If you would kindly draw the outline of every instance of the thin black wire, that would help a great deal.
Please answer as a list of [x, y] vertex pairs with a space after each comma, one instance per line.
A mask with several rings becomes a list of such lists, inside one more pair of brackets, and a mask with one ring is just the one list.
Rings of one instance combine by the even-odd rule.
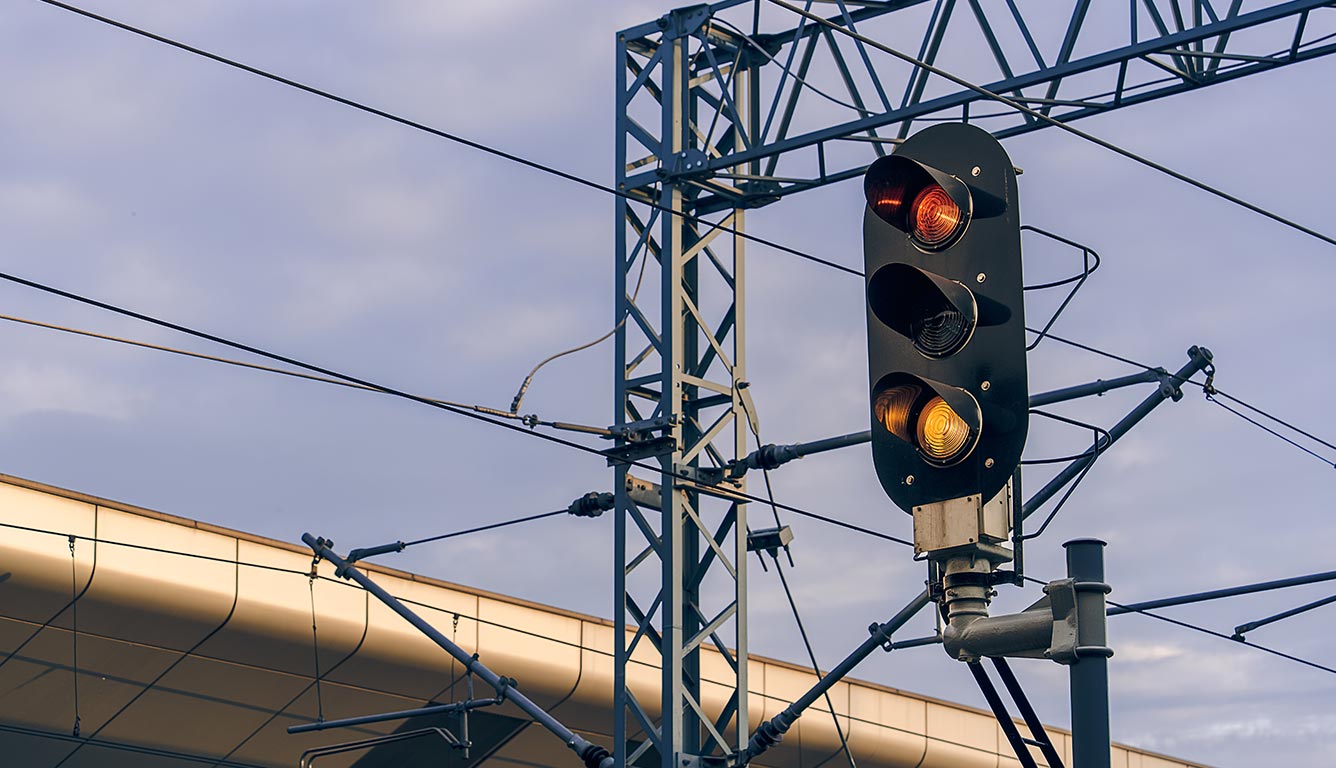
[[[0, 320], [131, 346], [163, 352], [213, 362], [358, 390], [383, 393], [377, 389], [332, 378], [283, 369], [156, 344], [4, 314], [0, 314]], [[502, 418], [517, 420], [532, 428], [540, 426], [592, 434], [605, 434], [607, 429], [563, 422], [542, 420], [536, 415], [521, 415], [514, 409], [508, 412], [500, 409], [438, 398], [424, 398], [441, 404], [448, 405]]]
[[73, 698], [74, 716], [72, 734], [76, 738], [80, 736], [81, 719], [80, 715], [78, 679], [79, 675], [78, 652], [77, 591], [77, 580], [76, 541], [75, 536], [70, 536], [68, 540], [71, 559], [71, 590], [72, 624], [73, 684]]
[[[446, 403], [415, 395], [218, 336], [10, 274], [0, 272], [0, 279], [18, 284], [192, 336], [354, 384], [364, 388], [395, 396], [558, 445], [567, 447], [606, 459], [607, 455], [595, 448], [556, 436], [539, 432]], [[778, 507], [795, 514], [911, 546], [912, 542], [777, 502]], [[690, 478], [641, 461], [629, 460], [622, 463], [692, 483], [696, 482]], [[756, 496], [731, 490], [730, 495], [762, 503], [766, 500]]]
[[[1092, 429], [1093, 437], [1092, 448], [1082, 455], [1086, 457], [1084, 465], [1072, 482], [1068, 484], [1063, 495], [1036, 531], [1019, 536], [1018, 542], [1035, 539], [1041, 536], [1091, 470], [1102, 453], [1112, 442], [1107, 431], [1097, 426], [1081, 422], [1037, 409], [1030, 409], [1030, 413], [1076, 426]], [[1081, 461], [1083, 456], [1071, 457], [1073, 461]]]
[[[1123, 89], [1124, 94], [1134, 94], [1154, 86], [1170, 82], [1181, 82], [1182, 78], [1174, 75], [1166, 76], [1143, 81]], [[1095, 93], [1081, 99], [1087, 109], [1098, 108], [1109, 109], [1109, 104], [1099, 104], [1098, 100], [1118, 96], [1118, 90], [1108, 90]], [[1013, 109], [990, 113], [968, 113], [969, 121], [1015, 116]], [[1305, 51], [1336, 37], [1336, 33], [1330, 33], [1320, 37], [1309, 40], [1298, 46], [1298, 50]], [[957, 122], [962, 119], [958, 116], [944, 116], [936, 117], [926, 116], [913, 119], [917, 122]], [[1229, 72], [1254, 62], [1238, 61], [1230, 65], [1219, 67], [1216, 71], [1220, 73]], [[1287, 47], [1261, 57], [1274, 59], [1279, 56], [1289, 54], [1291, 48]], [[1022, 103], [1036, 100], [1031, 98], [1017, 99]]]
[[237, 61], [57, 0], [39, 0], [44, 3], [108, 25], [287, 86], [432, 135], [559, 178], [665, 212], [691, 222], [708, 226], [710, 232], [717, 230], [820, 264], [851, 274], [862, 275], [857, 270], [789, 247], [776, 242], [675, 210], [669, 207], [517, 155], [401, 116]]
[[318, 573], [319, 556], [316, 556], [312, 561], [308, 579], [312, 625], [312, 642], [314, 666], [314, 675], [317, 704], [317, 722], [324, 722], [321, 680], [322, 676], [320, 666], [317, 629], [317, 617], [314, 590], [314, 586]]
[[[1310, 439], [1326, 447], [1336, 450], [1336, 445], [1270, 413], [1225, 392], [1208, 383], [1189, 378], [1186, 382], [1209, 390], [1208, 395], [1213, 394], [1225, 398], [1262, 416], [1294, 432]], [[1152, 371], [1161, 369], [1050, 333], [1046, 337], [1061, 343], [1136, 367]], [[1310, 454], [1327, 464], [1333, 464], [1333, 462], [1252, 419], [1217, 401], [1213, 401], [1244, 419], [1273, 435]], [[1036, 330], [1027, 327], [1027, 331], [1037, 334]]]
[[[375, 388], [352, 383], [338, 379], [314, 375], [222, 357], [121, 337], [9, 315], [0, 314], [0, 320], [126, 345], [250, 369], [354, 389], [377, 392]], [[512, 416], [498, 409], [436, 398], [428, 398], [442, 404], [469, 409], [500, 416]]]
[[[781, 566], [777, 547], [770, 552], [793, 616], [817, 679], [822, 678], [822, 673], [794, 598]], [[833, 722], [844, 752], [851, 768], [857, 768], [857, 764], [853, 756], [828, 691], [822, 693], [830, 711]], [[762, 471], [768, 500], [777, 528], [782, 526], [771, 483], [768, 468], [762, 467]], [[750, 433], [755, 437], [759, 449], [763, 442], [750, 409], [745, 398], [739, 398]], [[783, 546], [790, 566], [794, 565], [792, 554], [788, 545]], [[764, 567], [763, 555], [758, 552], [760, 558]]]
[[876, 113], [852, 103], [846, 102], [828, 94], [800, 77], [787, 65], [782, 63], [762, 47], [755, 39], [724, 19], [713, 18], [708, 22], [711, 26], [716, 24], [728, 28], [738, 35], [750, 46], [803, 87], [837, 105], [857, 112], [863, 116], [870, 116]]
[[[196, 553], [81, 535], [69, 535], [56, 531], [9, 523], [0, 523], [0, 528], [57, 536], [71, 537], [76, 539], [109, 545], [173, 555], [187, 558], [255, 568], [309, 578], [309, 572], [295, 569], [228, 559]], [[484, 625], [507, 629], [521, 634], [553, 641], [571, 647], [582, 647], [577, 644], [558, 638], [550, 638], [532, 631], [488, 620], [481, 617], [468, 617], [473, 621]], [[351, 588], [346, 580], [317, 574], [316, 579]], [[437, 610], [442, 607], [407, 598], [398, 598], [404, 603]], [[361, 645], [360, 640], [358, 646], [324, 673], [331, 673], [351, 657]], [[284, 710], [318, 683], [318, 678], [295, 696], [280, 712]], [[231, 756], [231, 752], [221, 760]]]
[[[704, 220], [640, 198], [634, 195], [472, 140], [409, 119], [222, 56], [56, 0], [39, 0], [44, 3], [293, 88], [392, 121], [565, 180], [655, 208], [688, 221], [709, 226], [711, 231], [721, 230], [750, 241], [851, 274], [862, 275], [861, 271], [731, 228]], [[1336, 245], [1336, 239], [1316, 231], [1074, 127], [1062, 121], [981, 87], [943, 70], [781, 0], [768, 1], [959, 85], [1157, 171], [1332, 245]]]
[[[624, 326], [630, 315], [629, 307], [612, 329], [595, 339], [547, 356], [535, 365], [523, 380], [512, 400], [509, 412], [517, 416], [527, 392], [536, 374], [549, 363], [561, 358], [584, 350], [599, 344], [611, 337]], [[641, 249], [639, 273], [629, 303], [634, 304], [638, 297], [650, 258], [647, 248]], [[645, 225], [646, 228], [652, 227], [655, 219], [651, 218]]]
[[1229, 406], [1212, 396], [1208, 394], [1206, 399], [1253, 425], [1274, 436], [1280, 440], [1314, 457], [1328, 465], [1336, 469], [1336, 463], [1272, 429], [1241, 412]]
[[284, 567], [242, 561], [139, 544], [77, 534], [69, 534], [57, 531], [10, 523], [0, 522], [0, 528], [4, 528], [33, 533], [60, 536], [93, 543], [127, 548], [164, 554], [177, 555], [208, 561], [232, 565], [238, 565], [277, 572], [301, 575], [305, 576], [308, 572]]
[[[1107, 604], [1127, 611], [1126, 615], [1133, 613], [1140, 614], [1177, 626], [1243, 645], [1301, 664], [1336, 675], [1336, 668], [1328, 667], [1275, 649], [1242, 639], [1236, 639], [1229, 635], [1218, 632], [1205, 627], [1151, 612], [1147, 609], [1139, 609], [1110, 600], [1106, 600]], [[1026, 576], [1024, 580], [1040, 585], [1045, 585], [1048, 583], [1034, 577]]]
[[569, 513], [567, 508], [550, 512], [538, 514], [455, 532], [425, 538], [404, 543], [405, 548], [417, 545], [495, 529], [522, 523]]
[[263, 768], [256, 764], [235, 762], [192, 754], [165, 748], [140, 746], [114, 741], [91, 738], [78, 738], [61, 733], [11, 724], [0, 723], [0, 732], [15, 733], [39, 738], [93, 745], [106, 749], [135, 753], [157, 757], [165, 757], [188, 762], [212, 763], [213, 768]]
[[1335, 445], [1289, 423], [1273, 415], [1216, 388], [1215, 394], [1229, 400], [1289, 429], [1314, 441], [1332, 450], [1336, 450]]
[[[71, 751], [52, 768], [60, 768], [74, 758], [86, 744], [93, 743], [96, 738], [145, 695], [154, 688], [183, 662], [195, 655], [199, 649], [227, 626], [235, 614], [238, 603], [240, 579], [240, 568], [236, 566], [233, 570], [234, 576], [234, 599], [228, 613], [220, 623], [162, 670], [151, 681], [123, 703], [119, 709], [109, 717], [104, 719], [94, 732], [77, 747]], [[239, 558], [241, 539], [234, 539], [234, 553]]]
[[[822, 673], [787, 580], [777, 551], [772, 551], [771, 555], [778, 575], [814, 672], [819, 681], [822, 677]], [[857, 764], [848, 745], [847, 739], [841, 726], [828, 690], [823, 693], [844, 752], [851, 768], [857, 768]]]
[[[269, 715], [263, 722], [259, 724], [246, 736], [238, 742], [225, 754], [215, 762], [211, 768], [217, 768], [239, 751], [262, 731], [282, 715], [309, 691], [315, 682], [308, 684], [294, 695], [289, 701]], [[364, 623], [363, 632], [356, 645], [326, 671], [326, 674], [331, 674], [356, 655], [361, 649], [369, 632], [371, 624], [370, 613], [370, 593], [363, 590], [364, 602]], [[329, 577], [319, 577], [324, 579]]]
[[781, 0], [767, 0], [769, 2], [890, 55], [904, 62], [948, 80], [958, 85], [1009, 107], [1163, 174], [1329, 244], [1336, 245], [1336, 239], [1207, 184], [1070, 125], [1039, 110], [1033, 109], [1009, 98], [993, 92], [948, 72], [798, 7]]
[[[1312, 661], [1243, 639], [1234, 639], [1229, 635], [1190, 623], [1151, 612], [1147, 610], [1133, 610], [1128, 612], [1143, 614], [1158, 620], [1240, 644], [1326, 672], [1336, 674], [1336, 668], [1325, 666]], [[1109, 605], [1121, 608], [1128, 607], [1113, 601], [1108, 601]]]
[[[736, 229], [709, 222], [639, 198], [630, 194], [492, 147], [242, 63], [56, 0], [40, 0], [47, 4], [279, 83], [401, 124], [575, 183], [645, 205], [684, 219], [730, 233], [747, 240], [854, 275], [863, 276], [863, 272]], [[768, 0], [773, 3], [957, 84], [1183, 182], [1335, 246], [1336, 240], [1111, 143], [935, 67], [853, 31], [779, 0]], [[395, 394], [426, 403], [426, 399], [367, 384], [348, 377], [337, 376], [391, 394]], [[239, 348], [313, 370], [318, 369], [244, 347]], [[1265, 414], [1289, 428], [1311, 437], [1308, 433]], [[183, 328], [167, 325], [185, 332]]]

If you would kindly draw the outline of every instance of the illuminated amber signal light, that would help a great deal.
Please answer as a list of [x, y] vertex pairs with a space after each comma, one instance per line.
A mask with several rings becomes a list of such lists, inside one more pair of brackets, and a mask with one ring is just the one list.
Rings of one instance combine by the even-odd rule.
[[963, 228], [964, 218], [958, 205], [940, 185], [931, 184], [919, 192], [911, 204], [910, 211], [911, 234], [924, 248], [937, 249], [951, 243]]
[[969, 454], [977, 440], [977, 432], [944, 399], [919, 384], [903, 384], [889, 387], [879, 392], [873, 404], [875, 418], [893, 435], [912, 446], [929, 462], [941, 466], [954, 464]]
[[890, 387], [880, 392], [874, 402], [874, 415], [877, 421], [881, 423], [894, 435], [905, 442], [915, 444], [914, 435], [911, 426], [914, 422], [913, 409], [921, 390], [919, 386], [903, 385]]
[[971, 446], [971, 431], [968, 425], [941, 397], [934, 397], [920, 410], [916, 425], [916, 434], [919, 450], [932, 460], [941, 463], [949, 463], [965, 454]]

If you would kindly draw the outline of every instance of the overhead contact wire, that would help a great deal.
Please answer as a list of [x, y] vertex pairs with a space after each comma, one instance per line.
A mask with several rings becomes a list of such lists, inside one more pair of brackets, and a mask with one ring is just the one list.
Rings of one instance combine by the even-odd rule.
[[[1106, 599], [1107, 605], [1127, 610], [1127, 614], [1136, 613], [1177, 626], [1236, 643], [1310, 667], [1336, 675], [1336, 668], [1328, 667], [1312, 661], [1243, 639], [1239, 639], [1201, 626], [1152, 612], [1148, 609], [1137, 608]], [[1042, 586], [1048, 583], [1036, 578], [1025, 576], [1026, 581]]]
[[[1201, 386], [1207, 394], [1210, 401], [1283, 441], [1329, 465], [1336, 467], [1336, 463], [1257, 421], [1215, 399], [1212, 395], [1227, 399], [1295, 433], [1310, 439], [1332, 450], [1336, 450], [1336, 445], [1222, 390], [1217, 389], [1209, 382], [1202, 382], [1188, 378], [1185, 383]], [[1050, 333], [1046, 337], [1066, 345], [1149, 371], [1156, 371], [1160, 369], [1092, 346], [1054, 335]], [[1032, 329], [1026, 328], [1033, 333], [1038, 333]]]
[[991, 91], [914, 57], [782, 0], [766, 0], [769, 2], [815, 22], [825, 27], [890, 55], [904, 62], [948, 80], [953, 83], [1066, 132], [1226, 201], [1331, 245], [1336, 245], [1336, 239], [1189, 176], [1068, 124], [1014, 100]]
[[44, 3], [61, 9], [257, 76], [426, 133], [573, 183], [622, 198], [709, 227], [709, 231], [723, 231], [749, 241], [851, 274], [862, 275], [857, 270], [737, 229], [710, 222], [635, 195], [467, 138], [396, 114], [211, 52], [57, 0], [39, 0]]
[[[606, 459], [607, 455], [595, 448], [556, 436], [535, 431], [453, 405], [409, 393], [235, 341], [98, 300], [4, 272], [0, 272], [0, 279], [165, 328], [292, 366], [358, 385], [362, 387], [422, 404], [554, 444], [563, 446]], [[784, 504], [775, 505], [796, 514], [865, 533], [912, 547], [912, 542]], [[692, 478], [640, 461], [631, 460], [624, 464], [692, 483]], [[729, 495], [765, 504], [764, 498], [737, 491], [729, 491]]]

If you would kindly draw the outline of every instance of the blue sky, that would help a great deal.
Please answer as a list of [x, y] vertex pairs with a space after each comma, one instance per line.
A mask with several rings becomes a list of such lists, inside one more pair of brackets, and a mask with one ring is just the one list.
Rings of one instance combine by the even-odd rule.
[[[535, 361], [611, 327], [613, 205], [610, 197], [105, 27], [32, 0], [0, 8], [0, 63], [7, 105], [0, 113], [0, 223], [7, 235], [4, 270], [417, 393], [504, 408]], [[0, 471], [290, 541], [308, 529], [350, 547], [425, 536], [558, 508], [612, 479], [600, 460], [411, 403], [0, 323]], [[1021, 219], [1091, 245], [1105, 261], [1055, 330], [1068, 337], [1153, 365], [1178, 368], [1193, 343], [1215, 351], [1220, 388], [1332, 439], [1330, 289], [1336, 249], [1052, 129], [1006, 141], [1021, 176]], [[88, 2], [88, 8], [606, 184], [612, 176], [614, 33], [669, 9], [658, 2], [542, 3]], [[1131, 601], [1331, 569], [1331, 469], [1186, 390], [1183, 402], [1165, 404], [1103, 458], [1026, 559], [1034, 577], [1062, 574], [1061, 541], [1083, 535], [1105, 538], [1114, 600]], [[1114, 739], [1220, 766], [1329, 764], [1336, 758], [1336, 676], [1141, 617], [1112, 619]], [[1322, 59], [1079, 122], [1079, 127], [1330, 234], [1331, 66]], [[755, 245], [748, 251], [749, 377], [767, 442], [798, 442], [867, 428], [862, 280]], [[612, 609], [611, 520], [557, 519], [419, 548], [386, 561], [402, 568], [607, 617]], [[901, 547], [791, 517], [796, 535], [792, 584], [822, 664], [835, 663], [917, 591], [924, 575]], [[778, 500], [904, 537], [911, 522], [882, 496], [864, 447], [805, 459], [772, 474]], [[747, 215], [750, 232], [853, 267], [861, 264], [862, 189], [854, 181], [803, 194]], [[599, 425], [611, 422], [612, 350], [608, 344], [543, 369], [525, 404], [543, 417]], [[229, 356], [227, 351], [15, 286], [0, 286], [4, 313]], [[857, 677], [982, 706], [967, 672], [932, 647], [873, 657]], [[776, 579], [755, 569], [751, 604], [753, 652], [793, 660], [805, 658]], [[1032, 392], [1134, 372], [1116, 362], [1045, 341], [1029, 359]], [[1219, 631], [1332, 593], [1320, 585], [1169, 612]], [[1329, 607], [1254, 633], [1256, 641], [1321, 662], [1335, 615]], [[1065, 669], [1039, 662], [1018, 667], [1043, 718], [1066, 722]], [[1061, 409], [1108, 427], [1148, 392], [1135, 388]], [[1028, 457], [1079, 451], [1086, 436], [1035, 424]], [[1071, 256], [1026, 238], [1027, 272], [1060, 272]], [[1012, 611], [1036, 599], [1033, 590], [1003, 592], [997, 607]], [[1311, 23], [1333, 26], [1330, 9]], [[923, 617], [907, 633], [931, 631]]]

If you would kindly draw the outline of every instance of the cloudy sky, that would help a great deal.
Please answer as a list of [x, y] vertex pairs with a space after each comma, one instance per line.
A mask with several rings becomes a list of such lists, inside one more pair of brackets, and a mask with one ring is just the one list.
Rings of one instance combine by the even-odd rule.
[[[504, 408], [533, 362], [612, 327], [613, 200], [601, 194], [28, 0], [1, 7], [0, 220], [7, 241], [0, 269], [412, 392]], [[607, 489], [611, 475], [600, 459], [408, 402], [0, 322], [0, 471], [292, 542], [307, 530], [334, 538], [342, 548], [421, 537], [560, 508], [585, 491]], [[1005, 142], [1020, 168], [1022, 220], [1089, 244], [1105, 261], [1056, 328], [1062, 335], [1152, 365], [1176, 369], [1193, 343], [1215, 351], [1218, 387], [1332, 440], [1330, 298], [1336, 249], [1053, 129]], [[266, 2], [86, 0], [87, 8], [606, 184], [613, 178], [614, 33], [670, 9], [659, 2]], [[1114, 599], [1126, 602], [1332, 569], [1331, 468], [1188, 391], [1182, 402], [1165, 404], [1102, 459], [1046, 534], [1027, 550], [1030, 575], [1046, 579], [1062, 575], [1061, 541], [1083, 535], [1105, 538]], [[1336, 676], [1142, 616], [1111, 620], [1115, 739], [1220, 766], [1336, 762]], [[1332, 60], [1323, 59], [1082, 121], [1079, 127], [1332, 235], [1330, 209]], [[755, 245], [748, 251], [749, 377], [767, 442], [798, 442], [867, 428], [862, 280]], [[438, 577], [607, 617], [612, 605], [611, 519], [556, 518], [407, 551], [384, 562]], [[822, 664], [836, 662], [920, 589], [922, 569], [898, 546], [793, 516], [795, 570], [790, 579]], [[911, 522], [882, 496], [865, 447], [805, 459], [772, 474], [778, 500], [906, 538]], [[843, 264], [861, 267], [862, 190], [854, 181], [803, 194], [747, 215], [750, 232]], [[603, 425], [612, 421], [612, 346], [606, 344], [541, 371], [524, 410], [566, 421]], [[0, 313], [229, 356], [230, 351], [5, 283]], [[968, 673], [936, 648], [870, 658], [857, 677], [982, 706]], [[752, 652], [798, 661], [805, 657], [776, 579], [757, 569], [752, 578]], [[1046, 341], [1029, 359], [1032, 392], [1134, 372], [1133, 367]], [[1320, 585], [1167, 612], [1218, 631], [1332, 594]], [[1255, 632], [1256, 642], [1321, 662], [1336, 612], [1331, 606]], [[1066, 670], [1037, 662], [1019, 667], [1042, 718], [1066, 723]], [[1137, 388], [1061, 408], [1073, 417], [1110, 426], [1148, 392]], [[1033, 459], [1081, 450], [1087, 435], [1035, 423], [1027, 455]], [[1027, 274], [1044, 277], [1070, 269], [1072, 254], [1026, 238]], [[922, 20], [887, 28], [887, 43], [914, 50]], [[1004, 590], [997, 607], [1013, 611], [1036, 599], [1035, 590]], [[1126, 27], [1093, 25], [1089, 45], [1116, 44]], [[956, 50], [965, 74], [990, 79], [975, 50]], [[1336, 11], [1321, 11], [1310, 21], [1310, 38], [1336, 29]], [[1032, 319], [1052, 307], [1052, 297], [1034, 297]], [[921, 617], [905, 636], [932, 631]]]

